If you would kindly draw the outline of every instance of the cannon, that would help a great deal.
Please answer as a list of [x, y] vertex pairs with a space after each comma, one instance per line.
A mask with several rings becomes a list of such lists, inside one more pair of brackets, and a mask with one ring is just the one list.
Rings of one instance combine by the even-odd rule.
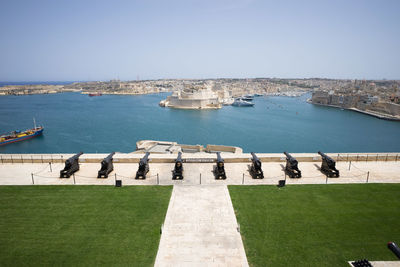
[[113, 156], [115, 153], [116, 152], [111, 152], [107, 157], [102, 160], [101, 164], [101, 168], [98, 172], [98, 177], [96, 178], [103, 178], [101, 177], [107, 178], [109, 173], [111, 173], [113, 170]]
[[68, 178], [74, 173], [79, 170], [79, 158], [83, 153], [84, 152], [79, 152], [65, 161], [65, 165], [64, 169], [60, 171], [60, 178]]
[[330, 157], [319, 151], [318, 150], [318, 154], [321, 155], [322, 158], [321, 171], [323, 173], [328, 177], [339, 177], [339, 169], [338, 171], [335, 167], [336, 164], [334, 160]]
[[252, 159], [252, 165], [250, 169], [250, 173], [253, 179], [263, 179], [264, 177], [262, 169], [262, 164], [260, 160], [253, 151], [252, 153], [251, 151]]
[[398, 259], [400, 259], [400, 248], [395, 244], [397, 243], [391, 242], [388, 243], [388, 248], [395, 254]]
[[178, 179], [182, 180], [183, 178], [183, 168], [182, 153], [180, 152], [179, 151], [177, 159], [175, 161], [175, 166], [173, 172], [173, 176], [172, 178], [173, 180]]
[[298, 161], [288, 153], [287, 152], [283, 152], [286, 156], [286, 162], [285, 171], [287, 175], [291, 178], [301, 178], [301, 172], [298, 168]]
[[145, 156], [141, 159], [140, 160], [138, 170], [137, 170], [135, 179], [146, 179], [146, 175], [149, 171], [149, 166], [148, 161], [149, 163], [149, 158], [148, 158], [150, 154], [149, 152], [146, 152]]
[[217, 163], [215, 167], [214, 166], [214, 171], [215, 179], [219, 179], [218, 180], [222, 179], [226, 179], [226, 175], [224, 167], [224, 161], [221, 156], [219, 151], [218, 153], [217, 151]]

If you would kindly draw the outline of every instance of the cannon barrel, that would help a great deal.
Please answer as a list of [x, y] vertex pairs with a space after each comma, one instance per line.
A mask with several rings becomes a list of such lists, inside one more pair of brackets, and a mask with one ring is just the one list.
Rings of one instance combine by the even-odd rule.
[[142, 158], [141, 158], [139, 163], [140, 165], [144, 165], [148, 163], [149, 159], [148, 158], [150, 154], [149, 152], [146, 152], [145, 156]]
[[393, 242], [389, 242], [388, 244], [388, 248], [400, 259], [400, 248]]
[[84, 152], [80, 152], [76, 154], [68, 159], [68, 160], [72, 160], [71, 161], [79, 159], [79, 158], [83, 153]]
[[113, 153], [110, 153], [107, 157], [103, 159], [103, 161], [108, 162], [110, 162], [112, 160], [113, 156], [115, 153], [116, 152], [111, 152]]
[[224, 162], [224, 161], [221, 156], [219, 151], [218, 153], [217, 151], [217, 162]]
[[285, 151], [286, 152], [282, 152], [286, 155], [286, 157], [289, 159], [293, 158], [290, 154]]
[[322, 157], [328, 160], [332, 160], [332, 158], [331, 158], [322, 152], [320, 151], [318, 151], [318, 154], [322, 156], [320, 157]]
[[176, 160], [176, 162], [182, 162], [182, 153], [180, 152], [179, 151], [178, 156]]
[[254, 152], [251, 152], [253, 162], [254, 161], [261, 161], [259, 159]]

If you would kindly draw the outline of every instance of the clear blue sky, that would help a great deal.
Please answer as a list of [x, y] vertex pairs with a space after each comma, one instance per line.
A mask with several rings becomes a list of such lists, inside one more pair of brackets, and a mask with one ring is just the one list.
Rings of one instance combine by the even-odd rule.
[[95, 1], [53, 0], [45, 1], [1, 0], [0, 5], [0, 81], [91, 80], [105, 80], [116, 78], [123, 80], [171, 78], [266, 77], [300, 78], [315, 77], [373, 79], [400, 79], [400, 1], [379, 0], [285, 1], [218, 0], [146, 1]]

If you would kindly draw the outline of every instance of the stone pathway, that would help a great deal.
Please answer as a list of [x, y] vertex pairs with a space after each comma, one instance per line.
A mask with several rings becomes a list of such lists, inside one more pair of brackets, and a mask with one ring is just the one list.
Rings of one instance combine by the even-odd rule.
[[195, 186], [175, 185], [169, 205], [163, 229], [158, 252], [154, 266], [248, 266], [248, 264], [240, 234], [237, 229], [237, 223], [228, 189], [226, 185], [209, 185]]

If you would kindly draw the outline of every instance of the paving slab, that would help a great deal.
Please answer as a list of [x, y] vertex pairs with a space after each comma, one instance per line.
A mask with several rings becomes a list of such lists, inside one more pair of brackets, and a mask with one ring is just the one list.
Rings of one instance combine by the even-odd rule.
[[156, 259], [155, 266], [159, 267], [170, 266], [248, 266], [248, 264], [241, 237], [228, 190], [226, 185], [195, 185], [191, 186], [175, 185], [172, 194], [162, 232], [159, 248]]

